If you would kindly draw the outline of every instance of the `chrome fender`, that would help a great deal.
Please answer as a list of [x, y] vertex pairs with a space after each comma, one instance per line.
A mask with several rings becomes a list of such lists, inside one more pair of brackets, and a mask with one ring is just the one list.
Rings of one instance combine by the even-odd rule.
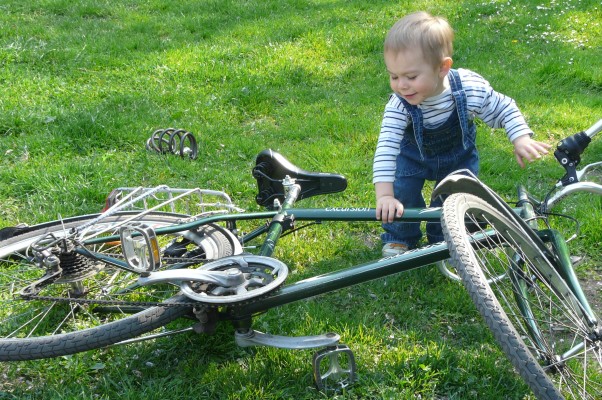
[[433, 197], [442, 196], [448, 196], [455, 193], [466, 193], [471, 194], [480, 198], [495, 208], [517, 224], [533, 240], [537, 242], [542, 242], [537, 234], [501, 197], [481, 181], [468, 170], [458, 170], [447, 176], [437, 185], [432, 194]]

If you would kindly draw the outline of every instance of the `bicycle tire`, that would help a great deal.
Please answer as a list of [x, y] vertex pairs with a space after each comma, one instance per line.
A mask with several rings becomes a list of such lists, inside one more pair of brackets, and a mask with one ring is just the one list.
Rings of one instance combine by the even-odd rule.
[[[602, 356], [599, 326], [589, 326], [571, 291], [556, 271], [549, 258], [549, 250], [543, 242], [535, 240], [524, 232], [514, 221], [476, 196], [459, 193], [449, 197], [443, 206], [442, 227], [452, 255], [452, 261], [472, 299], [498, 343], [514, 367], [539, 399], [602, 399]], [[465, 227], [468, 220], [474, 223], [486, 221], [488, 231], [470, 233]], [[577, 344], [583, 344], [583, 350], [571, 355], [568, 349], [578, 349]], [[479, 240], [492, 232], [496, 232], [490, 241]]]
[[[29, 246], [39, 238], [49, 233], [59, 236], [71, 228], [79, 226], [94, 219], [98, 215], [88, 215], [32, 226], [24, 233], [0, 242], [0, 361], [28, 360], [55, 357], [99, 348], [135, 337], [160, 327], [190, 312], [190, 307], [164, 306], [143, 307], [142, 311], [133, 315], [120, 306], [113, 306], [110, 314], [106, 314], [107, 307], [103, 307], [103, 315], [94, 315], [94, 300], [120, 300], [143, 296], [135, 290], [129, 291], [116, 286], [114, 291], [107, 293], [111, 285], [124, 285], [137, 279], [137, 275], [114, 271], [106, 266], [101, 271], [84, 274], [49, 285], [48, 291], [56, 296], [68, 296], [68, 292], [73, 285], [91, 285], [84, 299], [90, 300], [90, 304], [73, 303], [43, 299], [24, 299], [17, 294], [19, 288], [28, 283], [28, 276], [40, 276], [41, 270], [30, 261], [27, 253]], [[235, 252], [234, 237], [226, 232], [224, 228], [214, 224], [209, 224], [200, 228], [194, 235], [201, 259], [213, 259], [231, 255]], [[186, 297], [181, 295], [177, 286], [167, 284], [158, 288], [144, 289], [144, 299], [156, 302], [187, 302]], [[175, 224], [186, 216], [168, 213], [149, 213], [138, 221], [157, 227]], [[137, 214], [130, 212], [121, 212], [102, 220], [103, 226], [116, 223]], [[112, 252], [119, 250], [113, 244], [105, 247]], [[171, 240], [181, 240], [181, 235], [170, 236]], [[30, 322], [29, 316], [36, 316]], [[190, 237], [190, 231], [184, 234]]]

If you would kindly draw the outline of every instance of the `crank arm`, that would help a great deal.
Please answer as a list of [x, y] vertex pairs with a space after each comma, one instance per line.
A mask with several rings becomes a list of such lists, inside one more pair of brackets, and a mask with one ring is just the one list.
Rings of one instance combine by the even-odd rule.
[[205, 271], [197, 269], [179, 269], [158, 271], [152, 272], [147, 276], [140, 276], [137, 281], [139, 285], [144, 286], [160, 283], [171, 283], [178, 284], [181, 282], [200, 282], [214, 284], [223, 287], [232, 287], [242, 284], [245, 280], [244, 274], [238, 268], [231, 268], [224, 271]]
[[242, 347], [259, 346], [265, 346], [286, 349], [307, 349], [334, 346], [340, 341], [340, 335], [333, 333], [322, 334], [324, 335], [291, 337], [267, 334], [251, 329], [250, 330], [241, 332], [235, 332], [235, 340], [237, 344]]

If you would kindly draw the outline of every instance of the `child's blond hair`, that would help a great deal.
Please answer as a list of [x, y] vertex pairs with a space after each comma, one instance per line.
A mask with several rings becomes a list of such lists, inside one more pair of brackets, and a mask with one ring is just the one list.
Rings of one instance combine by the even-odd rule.
[[408, 15], [396, 22], [387, 34], [384, 44], [384, 52], [398, 52], [417, 47], [421, 49], [424, 59], [435, 67], [439, 66], [444, 58], [452, 56], [454, 34], [453, 30], [445, 18], [434, 16], [426, 12], [420, 11]]

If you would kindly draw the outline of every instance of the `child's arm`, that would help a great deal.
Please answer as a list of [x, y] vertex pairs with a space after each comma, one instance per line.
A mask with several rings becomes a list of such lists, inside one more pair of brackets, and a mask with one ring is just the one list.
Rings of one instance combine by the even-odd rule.
[[525, 160], [531, 162], [547, 154], [551, 146], [545, 143], [536, 141], [531, 138], [533, 133], [513, 99], [495, 91], [485, 79], [472, 71], [460, 69], [463, 84], [467, 94], [468, 108], [472, 111], [489, 126], [493, 128], [504, 128], [510, 141], [512, 141], [517, 162], [521, 167], [525, 167]]
[[523, 135], [516, 138], [513, 142], [516, 160], [521, 167], [525, 168], [525, 160], [531, 162], [541, 158], [542, 155], [547, 155], [551, 145], [546, 143], [533, 140], [529, 135]]
[[395, 217], [402, 217], [404, 208], [401, 202], [394, 197], [393, 182], [375, 182], [376, 200], [376, 219], [385, 222], [393, 222]]

